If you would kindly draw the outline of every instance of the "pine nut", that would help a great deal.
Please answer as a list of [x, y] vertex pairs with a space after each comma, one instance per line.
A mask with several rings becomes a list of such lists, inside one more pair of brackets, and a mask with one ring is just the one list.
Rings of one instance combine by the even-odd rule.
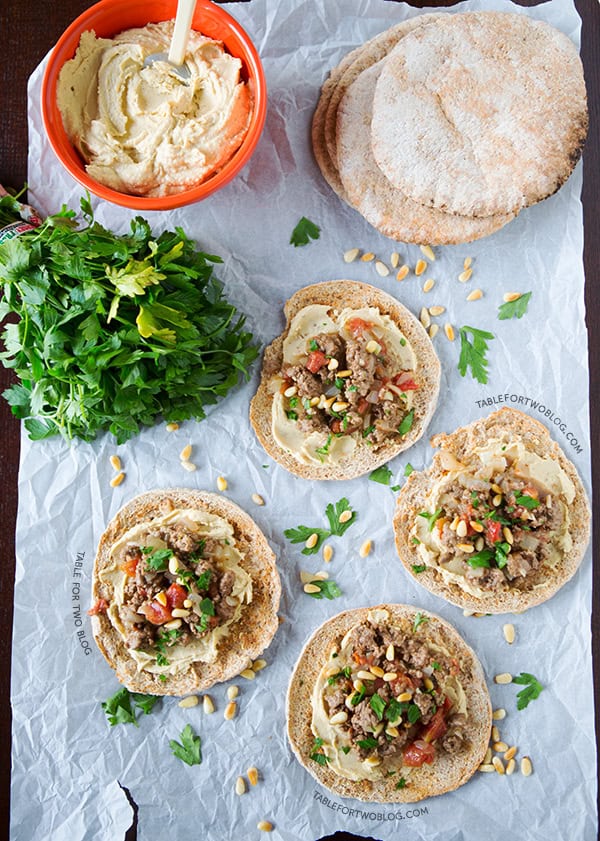
[[480, 536], [476, 539], [475, 543], [475, 547], [478, 552], [483, 550], [485, 543], [485, 539], [481, 536]]
[[235, 793], [240, 796], [246, 793], [247, 790], [246, 783], [243, 777], [239, 776], [236, 781], [235, 788]]
[[515, 629], [513, 624], [509, 623], [503, 626], [503, 633], [505, 639], [508, 644], [513, 644], [515, 639]]
[[470, 268], [466, 268], [460, 275], [459, 273], [458, 279], [461, 283], [465, 283], [466, 282], [471, 278], [472, 274], [472, 269]]
[[381, 345], [375, 340], [370, 340], [365, 347], [366, 352], [372, 354], [376, 355], [380, 353], [382, 349]]
[[255, 504], [259, 506], [263, 506], [265, 505], [265, 501], [263, 497], [259, 494], [257, 493], [253, 493], [251, 497], [252, 500]]
[[494, 507], [499, 507], [502, 502], [502, 496], [501, 494], [497, 494], [492, 498], [492, 503]]
[[339, 361], [334, 357], [332, 357], [329, 361], [327, 367], [329, 371], [333, 371], [337, 369], [339, 366]]
[[305, 584], [303, 589], [305, 593], [310, 594], [319, 593], [321, 589], [320, 587], [315, 584], [311, 583], [306, 583], [308, 584]]
[[247, 771], [248, 780], [252, 786], [256, 786], [258, 782], [259, 777], [257, 768], [255, 766], [251, 766]]
[[191, 695], [179, 700], [178, 707], [186, 709], [194, 707], [199, 704], [199, 698], [195, 695]]
[[181, 461], [188, 461], [192, 453], [192, 446], [189, 442], [182, 450], [179, 457]]
[[400, 256], [398, 252], [392, 252], [390, 256], [390, 262], [393, 269], [397, 268], [399, 264]]
[[263, 659], [257, 659], [257, 660], [253, 662], [252, 667], [253, 671], [256, 672], [262, 671], [267, 665], [267, 661]]
[[183, 603], [183, 607], [189, 609], [189, 608], [193, 607], [194, 602], [189, 599], [185, 599]]
[[496, 771], [501, 775], [505, 774], [505, 769], [504, 764], [498, 756], [494, 756], [492, 759], [492, 763]]
[[228, 486], [228, 482], [227, 481], [223, 476], [219, 476], [217, 479], [216, 483], [218, 491], [223, 491], [227, 490]]
[[483, 764], [479, 766], [478, 771], [486, 773], [495, 772], [496, 770], [493, 764]]
[[448, 323], [444, 325], [444, 327], [445, 335], [450, 342], [454, 341], [455, 337], [454, 327], [450, 324]]
[[393, 644], [389, 644], [386, 649], [386, 659], [389, 661], [393, 661], [395, 657], [395, 648]]
[[[456, 515], [449, 527], [451, 530], [456, 531], [458, 526], [461, 521], [459, 517], [457, 516]], [[466, 535], [466, 531], [465, 533], [464, 537]]]
[[513, 302], [519, 299], [520, 298], [522, 293], [516, 292], [511, 292], [503, 294], [503, 299], [505, 303]]
[[492, 756], [492, 751], [491, 747], [487, 747], [486, 753], [484, 757], [483, 764], [491, 764]]
[[398, 696], [397, 700], [402, 703], [411, 700], [412, 696], [412, 692], [405, 691]]
[[333, 555], [333, 550], [331, 546], [326, 544], [323, 548], [323, 558], [326, 563], [327, 563], [331, 562]]
[[344, 723], [348, 720], [348, 713], [343, 710], [338, 712], [331, 717], [329, 721], [331, 725], [336, 725]]
[[166, 623], [162, 626], [167, 630], [172, 630], [179, 629], [182, 625], [182, 619], [174, 619]]
[[424, 684], [426, 688], [426, 689], [430, 691], [434, 689], [434, 685], [432, 680], [428, 677], [424, 679]]
[[350, 263], [354, 261], [358, 256], [359, 252], [359, 248], [353, 248], [348, 250], [344, 253], [343, 258], [346, 263]]
[[370, 669], [371, 673], [375, 675], [376, 677], [383, 678], [385, 673], [383, 669], [381, 667], [375, 666], [371, 666]]
[[425, 271], [427, 267], [427, 263], [424, 259], [419, 259], [416, 264], [415, 269], [415, 275], [419, 276], [423, 274]]
[[180, 608], [176, 608], [171, 611], [173, 618], [182, 618], [180, 619], [186, 618], [190, 615], [190, 611], [185, 609]]
[[392, 682], [397, 679], [398, 676], [396, 672], [388, 672], [390, 673], [385, 673], [383, 676], [383, 680], [386, 682]]
[[162, 606], [166, 606], [167, 604], [167, 599], [166, 594], [164, 591], [160, 591], [155, 597], [156, 601], [158, 601]]
[[335, 412], [341, 412], [348, 408], [349, 407], [349, 403], [342, 401], [337, 401], [339, 402], [334, 402], [332, 406], [332, 410]]
[[398, 271], [396, 275], [397, 282], [398, 281], [403, 281], [406, 277], [410, 271], [408, 265], [404, 264]]
[[366, 253], [362, 255], [360, 259], [361, 259], [362, 262], [370, 262], [375, 258], [375, 254], [372, 252], [366, 252]]
[[181, 464], [182, 467], [189, 472], [194, 472], [197, 468], [197, 466], [193, 463], [189, 461], [182, 461]]
[[293, 385], [284, 390], [284, 397], [289, 398], [294, 397], [297, 393], [297, 386]]
[[240, 672], [240, 676], [248, 680], [254, 680], [256, 676], [256, 673], [251, 669], [253, 668], [248, 668]]
[[500, 740], [500, 736], [498, 727], [495, 725], [493, 725], [491, 731], [491, 738], [492, 742], [496, 742]]
[[239, 692], [239, 688], [237, 685], [233, 685], [227, 688], [227, 696], [228, 700], [233, 700], [238, 697]]
[[118, 455], [111, 455], [110, 458], [110, 463], [114, 470], [118, 472], [121, 471], [122, 463], [121, 465], [121, 460]]
[[320, 581], [329, 579], [329, 573], [325, 571], [321, 570], [314, 574], [312, 579], [310, 580], [315, 580]]
[[427, 293], [431, 291], [435, 284], [435, 280], [431, 278], [428, 278], [423, 285], [423, 292]]
[[367, 765], [370, 767], [376, 767], [380, 765], [382, 761], [380, 757], [376, 756], [370, 756], [365, 759], [363, 764]]
[[481, 289], [476, 289], [474, 290], [468, 294], [466, 300], [470, 302], [481, 299], [483, 297], [483, 293]]
[[[173, 575], [177, 575], [179, 568], [179, 562], [177, 556], [171, 556], [169, 559], [168, 566], [169, 572]], [[163, 603], [166, 604], [166, 602]]]
[[345, 523], [349, 521], [352, 517], [353, 516], [353, 512], [349, 510], [345, 510], [340, 514], [339, 519], [338, 517], [340, 523]]
[[479, 523], [475, 520], [471, 520], [469, 524], [473, 530], [481, 534], [484, 530], [484, 526]]
[[474, 616], [474, 611], [467, 609], [463, 609], [463, 615], [467, 617], [469, 617]]
[[357, 679], [362, 680], [374, 681], [377, 677], [369, 671], [363, 670], [359, 670], [357, 673]]
[[506, 541], [507, 542], [512, 546], [514, 542], [514, 538], [512, 533], [510, 529], [506, 526], [504, 526], [503, 529], [503, 535]]
[[530, 757], [524, 756], [521, 760], [520, 767], [522, 775], [527, 777], [531, 775], [533, 771], [532, 763]]
[[310, 549], [314, 548], [316, 545], [318, 541], [318, 534], [316, 533], [312, 533], [308, 538], [305, 543], [305, 548]]
[[314, 579], [314, 575], [310, 572], [309, 571], [301, 570], [300, 573], [300, 579], [303, 584], [309, 583], [310, 582]]
[[428, 260], [433, 262], [436, 258], [431, 246], [427, 245], [420, 245], [420, 249], [422, 253]]
[[396, 738], [399, 736], [399, 732], [397, 728], [394, 726], [388, 726], [385, 731], [387, 735], [391, 736], [392, 738]]
[[432, 316], [436, 317], [442, 314], [446, 311], [445, 307], [440, 305], [436, 305], [429, 308], [429, 314]]
[[497, 708], [499, 709], [494, 710], [492, 714], [492, 718], [495, 720], [503, 720], [506, 716], [506, 710], [502, 708]]
[[472, 258], [470, 257], [466, 257], [463, 263], [463, 269], [467, 269], [471, 267], [472, 263]]
[[352, 375], [352, 371], [348, 369], [345, 369], [345, 370], [337, 372], [337, 377], [340, 378], [346, 378]]
[[458, 537], [466, 537], [468, 528], [467, 524], [464, 520], [460, 520], [456, 527], [456, 533]]
[[123, 481], [125, 477], [125, 473], [121, 471], [118, 475], [113, 478], [110, 482], [110, 486], [114, 488], [115, 487], [119, 486]]
[[431, 324], [429, 328], [429, 335], [431, 339], [434, 339], [437, 334], [439, 331], [439, 325], [435, 324]]
[[359, 550], [360, 557], [364, 558], [368, 556], [371, 550], [372, 546], [372, 540], [368, 539], [364, 541]]
[[502, 673], [494, 676], [494, 682], [497, 684], [507, 684], [511, 683], [513, 678], [512, 674], [508, 673]]
[[423, 307], [420, 312], [419, 320], [423, 326], [427, 329], [431, 324], [431, 320], [429, 312], [427, 308]]
[[203, 700], [203, 710], [205, 714], [212, 714], [215, 710], [215, 705], [210, 695], [204, 695]]
[[237, 710], [237, 705], [236, 701], [230, 701], [227, 705], [224, 712], [224, 716], [225, 720], [229, 720], [233, 719], [236, 714]]
[[500, 753], [505, 753], [508, 749], [509, 746], [504, 742], [500, 741], [497, 741], [493, 743], [493, 750]]
[[516, 767], [516, 763], [514, 758], [510, 758], [512, 759], [508, 760], [505, 773], [507, 774], [505, 775], [512, 775], [514, 772]]
[[179, 428], [179, 424], [175, 422], [169, 422], [166, 426], [166, 431], [171, 432], [177, 431]]
[[511, 746], [504, 754], [504, 758], [508, 761], [512, 759], [513, 759], [516, 754], [517, 750], [517, 746]]
[[257, 824], [257, 828], [261, 831], [267, 832], [271, 832], [273, 829], [273, 825], [268, 821], [262, 820], [264, 821], [261, 821]]
[[381, 277], [385, 277], [389, 275], [390, 271], [388, 267], [381, 261], [377, 260], [375, 263], [375, 267], [377, 272]]

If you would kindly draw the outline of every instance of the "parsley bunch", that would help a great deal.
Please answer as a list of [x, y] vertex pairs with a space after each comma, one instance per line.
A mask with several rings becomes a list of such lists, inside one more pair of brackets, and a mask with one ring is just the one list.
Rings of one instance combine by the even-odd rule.
[[38, 440], [58, 433], [91, 441], [100, 430], [110, 430], [120, 444], [160, 417], [168, 421], [205, 418], [205, 406], [216, 402], [235, 385], [257, 355], [250, 333], [244, 331], [244, 320], [222, 296], [222, 285], [213, 275], [213, 263], [221, 262], [220, 258], [199, 252], [180, 228], [153, 238], [148, 222], [139, 216], [132, 220], [130, 234], [116, 235], [94, 221], [90, 201], [82, 198], [81, 207], [86, 225], [78, 229], [74, 212], [65, 207], [36, 229], [4, 243], [0, 248], [0, 281], [3, 285], [0, 319], [16, 314], [19, 322], [6, 324], [2, 337], [5, 349], [0, 358], [5, 366], [14, 369], [20, 382], [3, 393], [16, 416], [24, 420], [31, 439]]

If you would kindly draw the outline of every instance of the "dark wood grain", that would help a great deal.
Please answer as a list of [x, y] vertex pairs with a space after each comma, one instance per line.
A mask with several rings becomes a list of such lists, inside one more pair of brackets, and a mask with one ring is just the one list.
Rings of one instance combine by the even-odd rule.
[[[26, 180], [27, 160], [27, 78], [70, 22], [91, 4], [85, 0], [54, 0], [32, 6], [17, 0], [3, 0], [0, 4], [0, 31], [3, 35], [2, 57], [0, 61], [1, 121], [0, 183], [8, 187], [20, 188]], [[600, 332], [594, 328], [600, 321], [600, 116], [600, 4], [595, 0], [576, 0], [576, 5], [583, 20], [582, 51], [590, 104], [590, 133], [584, 156], [584, 184], [583, 195], [585, 226], [586, 317], [589, 330], [590, 382], [593, 476], [594, 487], [600, 477]], [[0, 780], [0, 839], [8, 838], [9, 814], [10, 728], [10, 712], [8, 676], [11, 652], [13, 586], [14, 582], [14, 535], [17, 504], [17, 484], [19, 441], [19, 424], [11, 415], [5, 402], [0, 400], [0, 521], [2, 525], [0, 548], [0, 662], [5, 663], [5, 679], [0, 682], [0, 743], [3, 747]], [[593, 594], [594, 668], [597, 675], [600, 665], [600, 579], [595, 573]], [[417, 6], [453, 5], [453, 0], [425, 0], [410, 4]], [[11, 383], [11, 374], [0, 367], [0, 390]], [[594, 539], [594, 558], [598, 558], [600, 534], [597, 529]], [[597, 687], [596, 696], [597, 729], [600, 729], [600, 720]], [[340, 841], [355, 837], [339, 833], [331, 838]], [[521, 0], [522, 5], [535, 5], [534, 0]], [[133, 831], [127, 838], [131, 841], [136, 837]]]

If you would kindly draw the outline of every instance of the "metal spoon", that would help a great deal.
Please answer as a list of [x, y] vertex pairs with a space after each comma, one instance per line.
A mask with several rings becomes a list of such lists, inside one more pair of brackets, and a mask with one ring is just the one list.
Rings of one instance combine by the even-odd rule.
[[191, 77], [191, 73], [187, 65], [183, 62], [191, 28], [191, 24], [196, 5], [196, 0], [178, 0], [174, 29], [168, 55], [164, 53], [158, 53], [147, 56], [144, 62], [144, 66], [148, 66], [157, 61], [164, 61], [171, 64], [175, 73], [179, 75], [183, 80], [187, 80]]

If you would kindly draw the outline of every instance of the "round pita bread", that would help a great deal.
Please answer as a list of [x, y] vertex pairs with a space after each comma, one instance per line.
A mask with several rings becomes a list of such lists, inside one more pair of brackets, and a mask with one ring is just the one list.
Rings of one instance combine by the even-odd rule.
[[172, 508], [196, 508], [224, 518], [233, 526], [237, 550], [243, 555], [239, 565], [251, 576], [253, 591], [252, 601], [243, 607], [241, 619], [230, 626], [230, 632], [219, 642], [217, 659], [211, 663], [197, 661], [181, 672], [162, 681], [157, 674], [139, 670], [136, 662], [129, 653], [122, 638], [104, 612], [92, 617], [92, 629], [97, 645], [120, 681], [131, 691], [160, 695], [181, 695], [209, 688], [213, 684], [227, 680], [243, 671], [270, 643], [278, 627], [278, 610], [281, 592], [281, 586], [274, 555], [263, 534], [251, 518], [231, 501], [214, 493], [185, 489], [168, 489], [148, 492], [134, 498], [119, 511], [108, 525], [100, 541], [95, 561], [93, 577], [93, 600], [104, 599], [110, 603], [113, 597], [112, 587], [99, 579], [99, 574], [109, 563], [112, 546], [133, 526], [163, 515]]
[[[373, 470], [412, 445], [422, 436], [436, 407], [441, 374], [441, 367], [430, 339], [420, 322], [396, 299], [373, 286], [349, 280], [336, 280], [316, 284], [302, 288], [291, 297], [284, 307], [287, 322], [285, 331], [264, 350], [260, 385], [250, 404], [250, 420], [260, 442], [267, 452], [289, 472], [306, 479], [349, 479]], [[283, 355], [283, 345], [293, 318], [302, 308], [313, 304], [326, 305], [334, 309], [375, 307], [395, 321], [414, 350], [417, 360], [417, 367], [414, 374], [421, 387], [413, 393], [414, 420], [410, 430], [399, 440], [386, 441], [375, 450], [360, 437], [353, 453], [332, 464], [313, 465], [301, 462], [278, 444], [273, 435], [271, 426], [273, 397], [269, 389], [271, 378], [281, 370]]]
[[585, 82], [580, 58], [571, 40], [544, 22], [531, 19], [525, 14], [488, 12], [446, 15], [407, 35], [390, 54], [377, 83], [373, 106], [372, 141], [375, 160], [390, 182], [416, 202], [447, 212], [470, 216], [510, 215], [554, 193], [566, 180], [580, 156], [588, 125]]
[[513, 215], [493, 216], [479, 219], [445, 213], [415, 202], [391, 184], [376, 164], [371, 147], [371, 126], [372, 106], [376, 85], [388, 59], [384, 59], [358, 75], [348, 87], [337, 108], [337, 148], [339, 177], [345, 191], [346, 200], [364, 216], [368, 222], [387, 236], [403, 242], [439, 245], [469, 242], [493, 233], [512, 219]]
[[[436, 615], [407, 605], [385, 604], [372, 608], [361, 608], [343, 612], [324, 623], [308, 640], [293, 671], [287, 694], [287, 714], [288, 736], [293, 751], [299, 761], [316, 780], [329, 790], [343, 797], [351, 797], [364, 801], [385, 802], [414, 802], [453, 790], [467, 782], [481, 764], [488, 746], [492, 721], [490, 700], [482, 667], [475, 653], [451, 625]], [[410, 769], [407, 786], [397, 789], [398, 776], [389, 776], [377, 781], [368, 780], [354, 781], [338, 775], [328, 764], [322, 765], [309, 758], [314, 750], [315, 737], [311, 729], [312, 711], [311, 696], [320, 672], [328, 661], [331, 651], [351, 628], [367, 621], [369, 612], [374, 609], [388, 611], [392, 622], [413, 624], [418, 613], [427, 621], [419, 625], [420, 630], [426, 628], [427, 639], [436, 640], [447, 648], [456, 660], [459, 679], [466, 693], [467, 705], [467, 721], [463, 729], [466, 739], [467, 749], [451, 755], [441, 751], [437, 754], [432, 764]]]
[[[457, 606], [477, 612], [488, 613], [522, 612], [551, 598], [577, 571], [589, 542], [591, 514], [586, 494], [576, 469], [543, 425], [522, 412], [509, 408], [504, 408], [449, 435], [439, 434], [431, 439], [432, 446], [440, 448], [427, 472], [413, 472], [399, 494], [393, 523], [398, 554], [406, 570], [420, 585]], [[411, 539], [411, 530], [420, 511], [429, 510], [427, 503], [431, 485], [448, 473], [448, 466], [455, 464], [454, 459], [468, 467], [473, 464], [480, 468], [481, 463], [474, 452], [475, 448], [484, 446], [489, 440], [505, 437], [511, 442], [521, 441], [528, 451], [557, 462], [573, 484], [575, 491], [574, 499], [569, 505], [569, 532], [572, 544], [568, 551], [564, 551], [557, 564], [550, 568], [541, 564], [514, 587], [485, 591], [481, 597], [468, 592], [453, 581], [445, 581], [438, 568], [428, 566], [424, 571], [416, 573], [412, 567], [422, 565], [423, 561]]]

